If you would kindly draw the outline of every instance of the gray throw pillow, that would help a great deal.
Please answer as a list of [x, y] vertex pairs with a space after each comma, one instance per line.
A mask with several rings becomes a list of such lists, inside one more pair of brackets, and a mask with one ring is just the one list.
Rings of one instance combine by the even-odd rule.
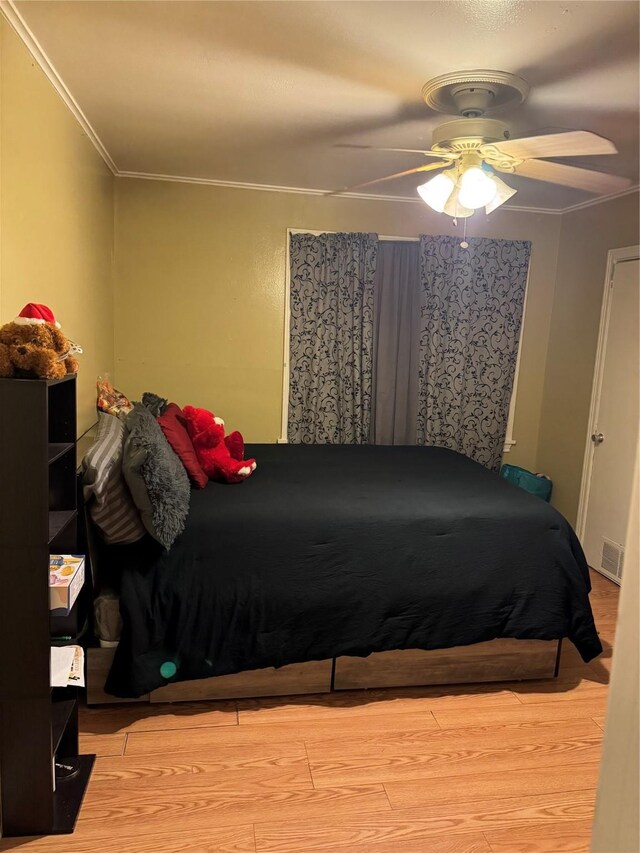
[[123, 421], [111, 414], [99, 412], [96, 438], [83, 459], [83, 493], [92, 519], [108, 544], [127, 544], [135, 542], [145, 535], [145, 529], [141, 521], [140, 514], [132, 499], [122, 474], [122, 464], [126, 431]]
[[157, 418], [161, 416], [166, 410], [168, 406], [168, 400], [159, 396], [151, 392], [144, 392], [141, 401], [144, 406]]
[[153, 414], [142, 403], [135, 403], [131, 412], [126, 416], [125, 425], [129, 433], [124, 446], [123, 473], [147, 531], [168, 550], [184, 528], [189, 508], [190, 486], [187, 474], [181, 462], [170, 446]]

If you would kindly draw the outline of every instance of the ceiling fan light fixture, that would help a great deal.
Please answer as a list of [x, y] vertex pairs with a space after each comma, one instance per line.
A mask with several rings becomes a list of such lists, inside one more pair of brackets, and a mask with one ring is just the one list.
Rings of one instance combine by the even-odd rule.
[[435, 211], [440, 213], [444, 212], [445, 205], [453, 192], [455, 187], [455, 181], [451, 176], [446, 173], [441, 173], [417, 188], [417, 191], [423, 201]]
[[458, 196], [460, 204], [464, 207], [475, 210], [485, 206], [491, 203], [497, 194], [498, 188], [492, 176], [488, 175], [481, 166], [470, 166], [463, 173], [459, 181], [459, 192]]

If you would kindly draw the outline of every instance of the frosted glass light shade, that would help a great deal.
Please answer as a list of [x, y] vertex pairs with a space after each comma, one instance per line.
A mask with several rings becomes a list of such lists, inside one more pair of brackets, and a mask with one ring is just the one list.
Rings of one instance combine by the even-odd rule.
[[466, 169], [459, 181], [459, 191], [458, 196], [460, 204], [466, 208], [473, 209], [477, 209], [489, 204], [494, 198], [497, 192], [497, 186], [493, 179], [483, 171], [483, 169], [477, 166], [472, 166]]
[[457, 187], [449, 198], [444, 208], [444, 213], [453, 218], [467, 218], [473, 215], [474, 210], [466, 207], [461, 204], [459, 200], [459, 192]]
[[425, 203], [437, 212], [443, 213], [445, 206], [454, 189], [455, 184], [453, 179], [446, 174], [441, 173], [422, 185], [417, 187], [417, 191]]
[[485, 208], [487, 215], [497, 208], [514, 195], [517, 191], [509, 186], [503, 181], [495, 175], [493, 177], [497, 187], [497, 192], [493, 199]]

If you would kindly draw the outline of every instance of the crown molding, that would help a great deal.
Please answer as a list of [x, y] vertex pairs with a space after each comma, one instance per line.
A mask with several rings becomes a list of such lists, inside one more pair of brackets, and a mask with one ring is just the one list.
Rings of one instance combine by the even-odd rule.
[[610, 194], [602, 196], [582, 202], [563, 208], [560, 212], [563, 214], [583, 209], [619, 198], [636, 193], [640, 191], [640, 184], [636, 184], [626, 189]]
[[0, 10], [27, 48], [48, 79], [78, 122], [114, 176], [118, 174], [118, 169], [96, 132], [51, 62], [44, 50], [20, 13], [12, 0], [0, 0]]
[[[257, 183], [230, 181], [216, 179], [129, 171], [118, 171], [118, 177], [137, 179], [194, 184], [246, 190], [307, 195], [322, 197], [330, 196], [334, 190], [273, 185]], [[415, 204], [424, 204], [420, 198], [349, 192], [342, 192], [335, 198], [350, 198], [371, 200], [401, 202]]]
[[[237, 189], [327, 197], [333, 191], [324, 189], [294, 187], [183, 176], [119, 170], [103, 143], [55, 68], [35, 36], [18, 10], [13, 0], [0, 0], [0, 11], [11, 25], [82, 128], [114, 176], [133, 179], [184, 183]], [[598, 197], [562, 208], [546, 208], [512, 205], [508, 204], [500, 208], [499, 212], [552, 215], [561, 215], [596, 205], [637, 192], [640, 186], [636, 184], [628, 189], [615, 193]], [[342, 192], [331, 197], [424, 205], [419, 197], [411, 197], [368, 193]]]
[[[347, 198], [371, 201], [396, 202], [415, 204], [423, 206], [424, 202], [418, 197], [399, 196], [368, 193], [344, 192], [336, 194], [334, 190], [273, 185], [184, 176], [150, 173], [134, 171], [118, 171], [116, 176], [131, 179], [173, 182], [238, 189], [270, 192], [309, 195], [319, 197]], [[564, 211], [560, 209], [538, 208], [520, 206], [505, 206], [499, 210], [519, 213], [559, 215]]]
[[[397, 196], [367, 193], [345, 192], [335, 194], [332, 190], [273, 185], [184, 176], [150, 173], [134, 171], [118, 171], [116, 176], [133, 179], [183, 183], [259, 191], [308, 195], [326, 197], [333, 193], [332, 197], [407, 203], [423, 205], [423, 201], [418, 197]], [[496, 212], [510, 212], [532, 214], [559, 215], [601, 204], [640, 191], [640, 185], [636, 185], [612, 194], [604, 195], [562, 208], [549, 208], [508, 205], [502, 206], [487, 216], [491, 216]]]

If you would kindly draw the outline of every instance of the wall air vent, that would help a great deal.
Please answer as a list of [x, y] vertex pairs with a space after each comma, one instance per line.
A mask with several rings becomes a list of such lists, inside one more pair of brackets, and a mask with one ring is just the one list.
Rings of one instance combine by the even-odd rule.
[[624, 559], [624, 547], [618, 543], [603, 537], [601, 564], [601, 568], [616, 577], [621, 578], [623, 569]]

